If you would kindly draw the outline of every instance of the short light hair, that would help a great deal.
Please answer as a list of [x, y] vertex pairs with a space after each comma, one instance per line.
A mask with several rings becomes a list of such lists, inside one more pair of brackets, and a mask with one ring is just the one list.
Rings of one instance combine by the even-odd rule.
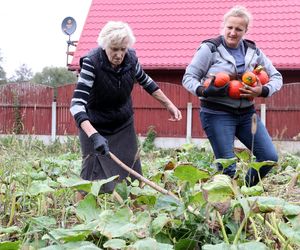
[[132, 30], [127, 23], [120, 21], [110, 21], [105, 24], [105, 25], [100, 32], [97, 41], [99, 46], [105, 49], [112, 44], [121, 44], [124, 39], [128, 39], [128, 48], [132, 47], [136, 40]]
[[250, 12], [246, 9], [246, 7], [239, 5], [237, 5], [233, 7], [223, 16], [223, 26], [225, 26], [225, 24], [229, 17], [240, 17], [244, 19], [246, 23], [246, 28], [247, 30], [252, 21], [252, 16]]

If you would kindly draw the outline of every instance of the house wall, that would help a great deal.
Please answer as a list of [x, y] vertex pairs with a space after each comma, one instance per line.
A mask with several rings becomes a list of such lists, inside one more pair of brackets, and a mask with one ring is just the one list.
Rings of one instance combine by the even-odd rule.
[[144, 69], [147, 74], [153, 79], [158, 82], [166, 82], [173, 83], [181, 85], [182, 81], [182, 78], [184, 74], [184, 70], [172, 70], [174, 69], [166, 70], [158, 70], [148, 69]]
[[283, 77], [285, 85], [287, 83], [300, 82], [300, 70], [279, 70]]

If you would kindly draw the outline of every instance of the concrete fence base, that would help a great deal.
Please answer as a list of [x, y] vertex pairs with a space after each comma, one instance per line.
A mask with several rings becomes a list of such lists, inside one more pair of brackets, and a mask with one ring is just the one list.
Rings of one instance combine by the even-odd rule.
[[[162, 137], [157, 137], [154, 142], [156, 147], [165, 149], [172, 148], [179, 148], [186, 143], [190, 143], [194, 144], [199, 147], [204, 147], [211, 150], [210, 144], [207, 139], [203, 138], [184, 138]], [[282, 153], [287, 152], [294, 154], [300, 153], [300, 141], [285, 141], [273, 140], [274, 143], [278, 151]], [[46, 144], [46, 145], [50, 145], [53, 141], [53, 137], [48, 135], [13, 135], [19, 139], [23, 139], [25, 140], [29, 138], [39, 140]], [[64, 143], [71, 139], [73, 139], [77, 136], [57, 136], [55, 140], [59, 140], [62, 143]], [[241, 148], [246, 147], [236, 139], [235, 143], [235, 147], [239, 147]], [[4, 138], [12, 135], [0, 135], [0, 138]], [[142, 143], [145, 139], [145, 137], [139, 137], [139, 139]]]

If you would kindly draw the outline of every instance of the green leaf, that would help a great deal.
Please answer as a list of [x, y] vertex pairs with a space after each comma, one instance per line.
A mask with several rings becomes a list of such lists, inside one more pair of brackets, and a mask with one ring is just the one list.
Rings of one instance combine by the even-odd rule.
[[189, 203], [192, 204], [197, 204], [201, 206], [205, 204], [206, 202], [203, 196], [203, 193], [202, 192], [198, 192], [190, 196], [189, 197]]
[[281, 211], [286, 216], [296, 216], [300, 214], [300, 206], [291, 204], [282, 199], [277, 197], [272, 197], [255, 196], [247, 198], [251, 203], [256, 202], [258, 209], [259, 207], [260, 212], [266, 212]]
[[58, 245], [54, 245], [43, 248], [40, 248], [40, 250], [100, 250], [102, 249], [98, 247], [94, 244], [90, 242], [86, 241], [80, 241], [76, 242], [71, 242], [64, 244]]
[[45, 172], [41, 171], [42, 172], [31, 172], [30, 175], [31, 179], [34, 180], [46, 180], [47, 178], [47, 174]]
[[273, 161], [265, 161], [261, 162], [251, 162], [249, 163], [249, 167], [255, 169], [257, 171], [259, 171], [261, 167], [266, 166], [275, 166], [277, 163]]
[[165, 243], [159, 243], [158, 241], [157, 245], [157, 249], [160, 250], [173, 250], [174, 249], [172, 245]]
[[42, 231], [46, 229], [48, 230], [56, 226], [56, 219], [52, 217], [44, 216], [40, 216], [42, 217], [34, 217], [30, 218], [31, 225], [30, 230], [33, 231], [37, 231], [35, 230]]
[[114, 213], [114, 212], [110, 210], [106, 210], [101, 213], [99, 219], [99, 223], [97, 227], [97, 231], [98, 230], [104, 235], [109, 238], [113, 238], [120, 237], [138, 228], [137, 225], [136, 225], [131, 222], [132, 212], [129, 208], [123, 208], [121, 209]]
[[183, 206], [184, 205], [180, 203], [180, 201], [171, 196], [167, 195], [162, 195], [157, 198], [157, 201], [155, 205], [155, 209], [167, 211], [174, 211]]
[[229, 250], [231, 249], [231, 245], [226, 243], [222, 243], [215, 245], [207, 244], [203, 246], [202, 245], [202, 250]]
[[147, 205], [154, 206], [156, 202], [156, 196], [149, 196], [143, 195], [139, 197], [136, 200], [138, 204], [142, 204]]
[[77, 190], [81, 190], [86, 192], [89, 193], [91, 189], [92, 183], [91, 181], [84, 180], [78, 176], [72, 175], [72, 176], [67, 178], [67, 177], [62, 176], [57, 179], [58, 182], [64, 187], [74, 188]]
[[130, 193], [136, 196], [146, 195], [147, 196], [155, 196], [157, 195], [157, 191], [155, 189], [148, 187], [150, 186], [146, 186], [142, 188], [138, 187], [132, 187], [130, 191]]
[[[93, 230], [82, 230], [70, 229], [58, 228], [49, 232], [49, 234], [42, 236], [42, 240], [51, 239], [53, 237], [54, 238], [57, 240], [62, 240], [65, 242], [81, 241], [85, 239], [92, 231]], [[50, 237], [50, 236], [48, 235], [51, 235], [51, 238]]]
[[243, 161], [246, 162], [250, 161], [251, 157], [251, 152], [245, 149], [246, 150], [243, 150], [239, 152], [235, 152], [235, 154], [237, 157], [238, 158]]
[[128, 199], [130, 193], [130, 189], [129, 189], [125, 180], [124, 180], [121, 182], [116, 184], [115, 189], [114, 189], [121, 197], [124, 201]]
[[163, 228], [170, 220], [170, 218], [165, 214], [158, 214], [157, 218], [154, 219], [151, 224], [151, 230], [153, 235], [155, 235], [159, 233]]
[[[169, 244], [173, 244], [172, 241], [169, 236], [168, 232], [164, 233], [162, 232], [158, 234], [155, 237], [156, 241], [160, 243]], [[173, 250], [173, 247], [172, 248]]]
[[207, 183], [204, 184], [202, 188], [203, 192], [203, 195], [206, 201], [212, 204], [221, 214], [225, 214], [228, 210], [230, 206], [231, 201], [234, 196], [233, 188], [230, 177], [226, 175], [220, 175], [215, 175], [211, 181]]
[[247, 199], [245, 198], [243, 198], [239, 196], [237, 196], [237, 201], [238, 199], [239, 203], [241, 206], [246, 217], [251, 213], [251, 210]]
[[156, 240], [152, 238], [147, 238], [145, 239], [144, 239], [137, 241], [132, 245], [133, 249], [138, 250], [149, 250], [158, 249], [158, 244]]
[[261, 186], [256, 185], [256, 186], [249, 187], [243, 186], [241, 188], [241, 192], [243, 195], [252, 196], [257, 196], [261, 195], [264, 191], [263, 187]]
[[4, 228], [0, 227], [0, 234], [6, 234], [17, 233], [21, 231], [21, 229], [19, 227], [15, 226], [10, 226], [12, 227]]
[[230, 177], [226, 175], [221, 175], [221, 174], [213, 177], [213, 179], [209, 182], [204, 184], [203, 187], [203, 193], [206, 200], [211, 203], [222, 202], [224, 202], [230, 199], [234, 196], [233, 188]]
[[46, 240], [35, 239], [34, 241], [28, 241], [23, 243], [22, 246], [21, 250], [31, 250], [40, 249], [49, 245], [48, 241]]
[[196, 242], [195, 240], [187, 239], [181, 239], [177, 242], [176, 242], [175, 246], [175, 250], [194, 250], [196, 246]]
[[148, 227], [150, 224], [152, 219], [149, 213], [145, 211], [141, 212], [136, 213], [136, 225], [140, 228], [148, 228]]
[[256, 242], [252, 241], [254, 242], [249, 242], [236, 245], [231, 245], [224, 243], [219, 244], [215, 245], [204, 245], [202, 248], [202, 250], [254, 250], [252, 249], [259, 250], [268, 250], [267, 246], [264, 244], [260, 242]]
[[197, 168], [191, 165], [179, 165], [175, 168], [174, 173], [174, 175], [183, 181], [187, 181], [191, 183], [193, 185], [202, 179], [206, 179], [210, 177], [209, 173], [206, 171], [197, 169]]
[[112, 181], [117, 178], [118, 178], [118, 174], [117, 176], [113, 176], [107, 179], [97, 180], [92, 182], [91, 191], [91, 192], [94, 196], [98, 196], [101, 188], [102, 186], [103, 185]]
[[101, 210], [97, 205], [96, 198], [91, 194], [87, 194], [84, 199], [80, 201], [78, 205], [76, 210], [76, 214], [83, 220], [86, 222], [89, 222], [98, 219], [101, 212]]
[[224, 169], [228, 167], [234, 163], [236, 162], [237, 158], [235, 157], [227, 159], [220, 158], [218, 159], [216, 159], [212, 162], [215, 164], [219, 163], [220, 164], [221, 164]]
[[106, 243], [102, 246], [106, 248], [118, 249], [122, 249], [126, 247], [126, 241], [121, 239], [113, 239], [109, 240], [106, 242], [104, 242]]
[[28, 191], [30, 195], [35, 196], [39, 194], [51, 192], [54, 192], [55, 190], [53, 188], [49, 187], [47, 183], [43, 181], [33, 181], [31, 184], [31, 185]]
[[279, 226], [280, 231], [287, 237], [289, 241], [293, 243], [298, 244], [300, 245], [300, 228], [299, 224], [297, 228], [293, 228], [289, 226], [285, 223], [279, 223], [278, 228]]
[[163, 173], [159, 172], [157, 173], [153, 176], [151, 178], [152, 181], [156, 183], [160, 183], [163, 175]]
[[0, 242], [0, 250], [19, 250], [20, 248], [21, 242], [19, 241], [12, 242], [4, 241], [5, 242]]

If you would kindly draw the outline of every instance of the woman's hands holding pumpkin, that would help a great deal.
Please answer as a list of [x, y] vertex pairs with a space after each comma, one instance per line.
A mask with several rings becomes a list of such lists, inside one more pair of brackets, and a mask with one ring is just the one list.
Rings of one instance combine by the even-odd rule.
[[203, 87], [201, 86], [197, 88], [197, 94], [198, 96], [211, 97], [224, 97], [228, 95], [228, 89], [229, 85], [228, 83], [221, 87], [216, 87], [214, 83], [215, 81], [215, 76], [213, 76], [210, 83], [207, 88], [203, 89]]
[[240, 88], [241, 94], [239, 95], [243, 98], [248, 98], [261, 96], [263, 87], [259, 79], [257, 77], [257, 81], [255, 86], [250, 86], [246, 84], [244, 84], [244, 88]]

